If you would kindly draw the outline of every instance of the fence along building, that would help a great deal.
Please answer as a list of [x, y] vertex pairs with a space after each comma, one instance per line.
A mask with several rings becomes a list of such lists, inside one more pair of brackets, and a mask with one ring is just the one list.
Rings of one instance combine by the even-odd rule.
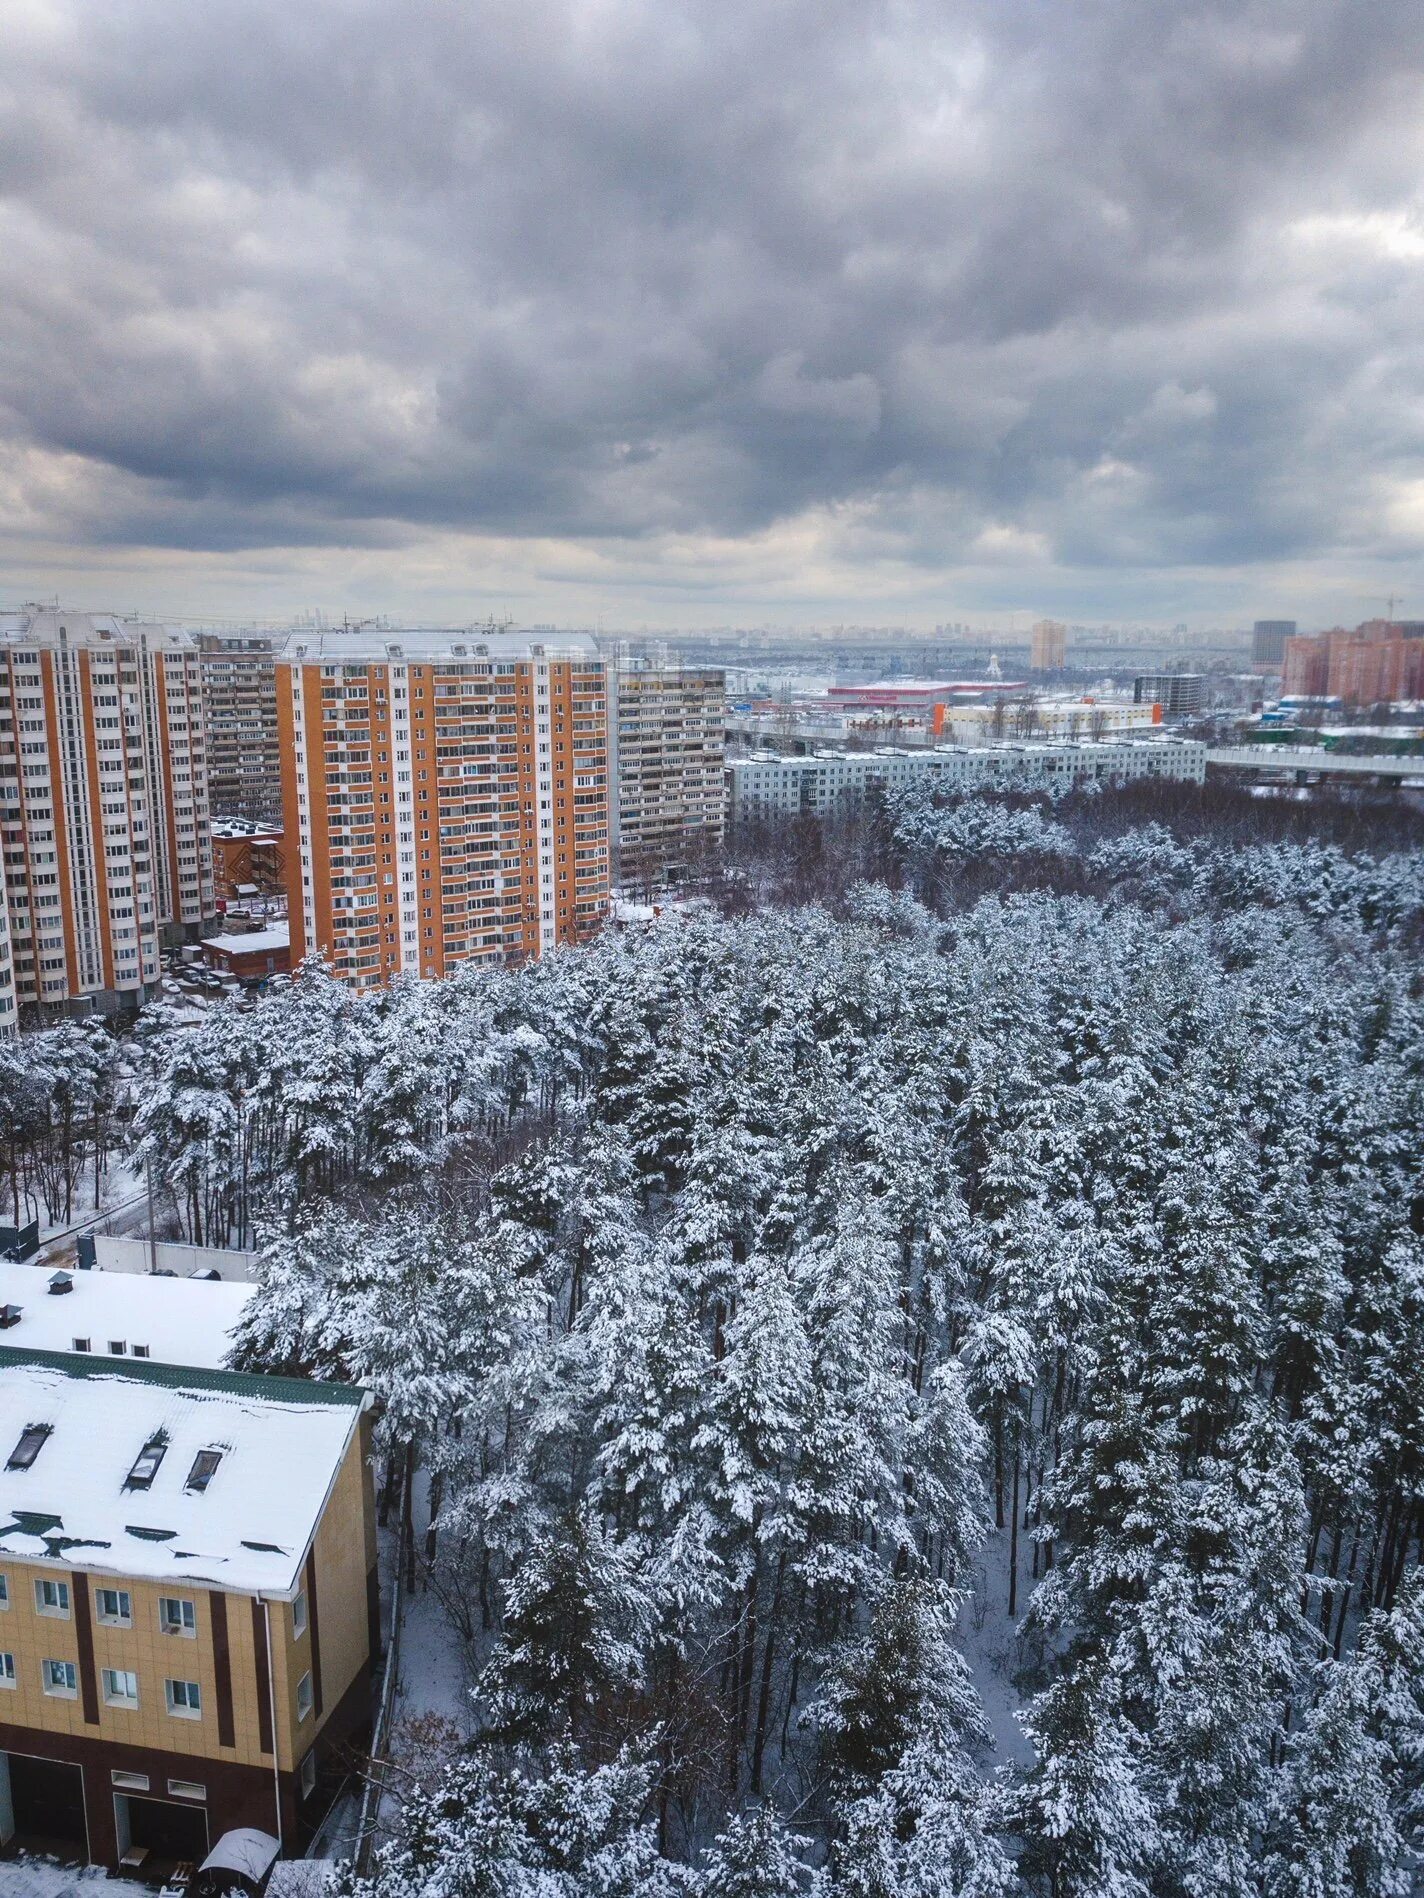
[[602, 923], [609, 901], [608, 699], [604, 667], [591, 640], [573, 636], [534, 644], [520, 634], [491, 634], [293, 635], [278, 667], [292, 966], [317, 951], [339, 977], [358, 987], [383, 983], [399, 972], [439, 977], [468, 959], [522, 960], [592, 935]]
[[279, 1837], [288, 1854], [303, 1849], [325, 1770], [369, 1724], [371, 1663], [378, 1647], [375, 1528], [366, 1438], [367, 1395], [353, 1387], [0, 1348], [0, 1841], [61, 1841], [110, 1867], [137, 1850], [153, 1871], [168, 1861], [199, 1862], [227, 1829], [251, 1825]]
[[728, 761], [729, 812], [733, 823], [806, 814], [823, 815], [859, 801], [869, 790], [915, 786], [951, 790], [999, 785], [1027, 788], [1067, 783], [1129, 781], [1152, 777], [1199, 783], [1205, 779], [1206, 745], [1182, 739], [1159, 738], [1055, 744], [1007, 744], [983, 747], [934, 749], [887, 748], [863, 752], [820, 752], [799, 758], [762, 753]]
[[157, 988], [164, 938], [193, 939], [215, 912], [203, 716], [196, 646], [186, 633], [159, 625], [37, 607], [0, 614], [0, 817], [17, 1003], [135, 1006]]

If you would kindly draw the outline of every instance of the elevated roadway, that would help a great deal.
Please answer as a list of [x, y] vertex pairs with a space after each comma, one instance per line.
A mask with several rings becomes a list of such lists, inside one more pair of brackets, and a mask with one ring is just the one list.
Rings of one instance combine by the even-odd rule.
[[1413, 758], [1328, 751], [1323, 747], [1252, 745], [1209, 748], [1206, 761], [1209, 777], [1246, 775], [1267, 782], [1309, 783], [1324, 780], [1370, 784], [1401, 784], [1410, 780], [1424, 787], [1424, 757]]

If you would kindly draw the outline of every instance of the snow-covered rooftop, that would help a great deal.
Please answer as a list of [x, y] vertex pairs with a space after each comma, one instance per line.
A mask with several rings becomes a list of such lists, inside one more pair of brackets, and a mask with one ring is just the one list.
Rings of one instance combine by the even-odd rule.
[[222, 933], [203, 939], [203, 947], [231, 954], [269, 953], [289, 947], [289, 924], [283, 923], [264, 930], [241, 933]]
[[282, 835], [282, 825], [278, 823], [260, 823], [251, 819], [214, 817], [209, 824], [213, 837], [229, 840], [252, 841], [278, 841]]
[[[224, 1363], [231, 1345], [231, 1334], [254, 1289], [251, 1284], [92, 1270], [66, 1272], [71, 1290], [56, 1295], [49, 1290], [53, 1268], [0, 1262], [0, 1305], [20, 1308], [20, 1318], [0, 1331], [0, 1343], [21, 1349], [69, 1352], [83, 1338], [95, 1355], [122, 1357], [134, 1354], [162, 1363], [217, 1368]], [[124, 1352], [113, 1353], [114, 1344], [123, 1344]]]
[[181, 650], [197, 654], [197, 639], [181, 627], [105, 613], [89, 613], [32, 604], [15, 609], [0, 610], [0, 638], [7, 646], [16, 644], [55, 648], [64, 639], [71, 647], [134, 646], [142, 639], [150, 649]]
[[[292, 1596], [299, 1584], [301, 1564], [367, 1397], [356, 1387], [248, 1375], [0, 1348], [0, 1496], [0, 1549], [13, 1557], [162, 1582], [201, 1584], [238, 1592]], [[218, 1459], [202, 1488], [201, 1452], [216, 1452]], [[13, 1467], [35, 1440], [43, 1432], [27, 1467]], [[155, 1469], [144, 1472], [144, 1453], [161, 1449]]]
[[540, 653], [548, 657], [570, 657], [596, 661], [599, 653], [595, 639], [587, 633], [479, 628], [383, 628], [300, 630], [292, 634], [278, 663], [438, 663], [483, 659], [515, 661]]

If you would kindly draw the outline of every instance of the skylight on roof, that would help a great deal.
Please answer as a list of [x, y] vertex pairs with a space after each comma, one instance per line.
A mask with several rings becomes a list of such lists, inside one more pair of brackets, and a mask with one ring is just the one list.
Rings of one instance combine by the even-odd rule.
[[125, 1480], [124, 1489], [145, 1490], [151, 1488], [168, 1446], [168, 1439], [160, 1432], [145, 1444]]
[[26, 1426], [8, 1460], [7, 1469], [24, 1470], [32, 1466], [44, 1444], [52, 1433], [53, 1426], [48, 1424]]
[[198, 1452], [191, 1469], [185, 1487], [189, 1491], [201, 1493], [206, 1491], [222, 1460], [223, 1453], [220, 1449], [210, 1448]]

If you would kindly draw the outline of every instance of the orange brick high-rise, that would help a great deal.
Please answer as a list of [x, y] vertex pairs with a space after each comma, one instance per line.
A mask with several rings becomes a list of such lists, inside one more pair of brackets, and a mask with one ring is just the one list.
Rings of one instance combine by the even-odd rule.
[[385, 983], [400, 972], [438, 978], [466, 960], [520, 961], [594, 934], [606, 915], [609, 892], [608, 706], [605, 668], [592, 641], [567, 635], [538, 640], [514, 632], [294, 634], [277, 665], [278, 705], [292, 960], [317, 952], [337, 976], [361, 988]]

